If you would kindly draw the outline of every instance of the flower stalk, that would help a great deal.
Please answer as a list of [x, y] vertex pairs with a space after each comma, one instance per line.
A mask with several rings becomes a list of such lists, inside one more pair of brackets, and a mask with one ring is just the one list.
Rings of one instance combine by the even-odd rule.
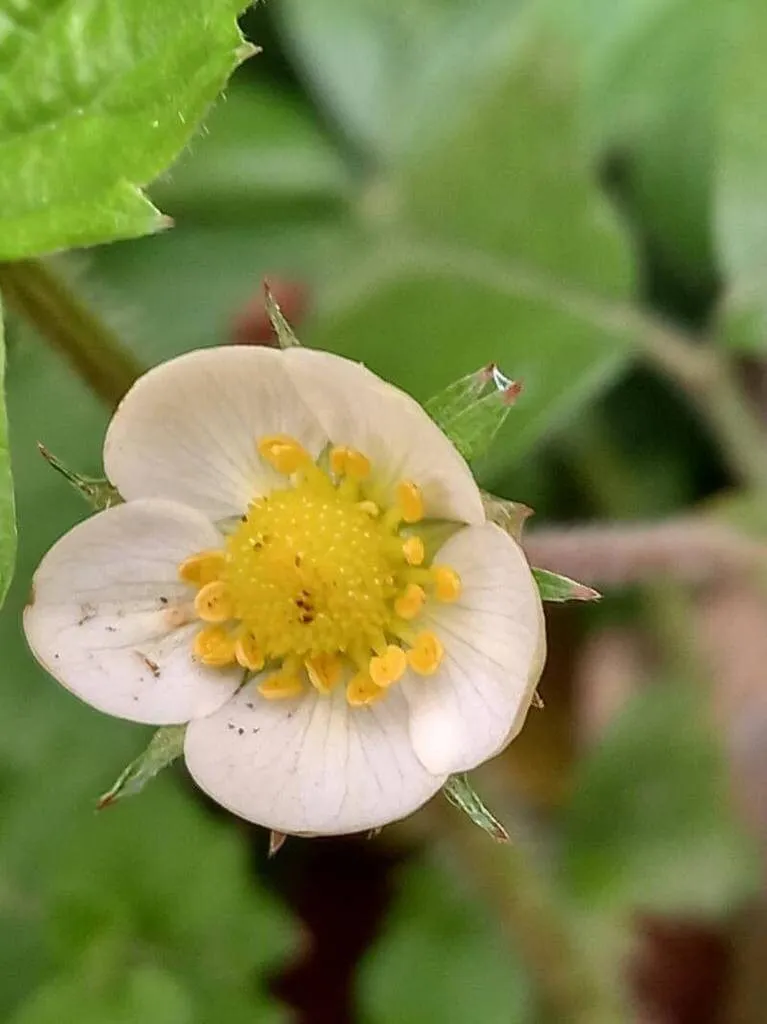
[[8, 306], [33, 325], [44, 339], [56, 350], [63, 355], [80, 378], [110, 407], [114, 408], [144, 369], [106, 324], [56, 272], [50, 262], [39, 260], [24, 260], [11, 263], [0, 263], [0, 289]]

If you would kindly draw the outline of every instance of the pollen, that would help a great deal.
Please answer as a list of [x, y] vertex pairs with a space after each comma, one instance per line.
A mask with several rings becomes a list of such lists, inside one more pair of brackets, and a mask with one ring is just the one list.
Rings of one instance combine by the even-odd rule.
[[[179, 578], [197, 589], [192, 608], [202, 627], [193, 640], [193, 656], [211, 668], [238, 665], [247, 673], [262, 673], [257, 689], [265, 699], [278, 701], [312, 693], [323, 699], [339, 688], [350, 706], [363, 708], [381, 699], [410, 671], [421, 677], [434, 674], [442, 663], [443, 647], [435, 632], [418, 630], [417, 621], [430, 600], [453, 601], [461, 591], [459, 575], [449, 566], [429, 567], [423, 541], [413, 526], [427, 515], [422, 490], [411, 480], [397, 483], [392, 506], [382, 506], [374, 466], [365, 454], [347, 446], [332, 446], [325, 462], [316, 463], [296, 439], [279, 433], [258, 439], [256, 449], [265, 462], [290, 480], [263, 496], [255, 498], [234, 530], [227, 535], [220, 550], [202, 551], [179, 564]], [[408, 536], [400, 535], [406, 523]]]

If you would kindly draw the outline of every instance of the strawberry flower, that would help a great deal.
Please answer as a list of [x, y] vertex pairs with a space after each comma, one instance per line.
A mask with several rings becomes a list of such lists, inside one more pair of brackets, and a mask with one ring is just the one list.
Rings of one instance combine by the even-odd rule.
[[539, 594], [522, 550], [510, 536], [486, 519], [479, 490], [463, 457], [414, 400], [354, 362], [317, 350], [226, 347], [193, 352], [157, 367], [139, 379], [118, 408], [106, 434], [105, 471], [125, 501], [80, 523], [53, 546], [37, 570], [24, 622], [30, 648], [47, 671], [82, 700], [110, 715], [156, 725], [188, 723], [183, 753], [197, 784], [225, 808], [270, 829], [291, 834], [340, 834], [378, 827], [414, 812], [453, 774], [473, 768], [502, 751], [523, 725], [545, 657], [545, 639]]

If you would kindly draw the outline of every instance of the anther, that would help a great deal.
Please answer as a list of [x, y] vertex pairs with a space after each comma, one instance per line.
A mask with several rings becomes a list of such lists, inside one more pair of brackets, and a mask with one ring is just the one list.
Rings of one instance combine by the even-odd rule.
[[237, 662], [245, 669], [254, 672], [260, 671], [263, 667], [265, 659], [264, 655], [255, 638], [250, 632], [245, 632], [239, 636], [235, 643], [234, 654]]
[[361, 672], [354, 676], [347, 686], [346, 695], [347, 702], [354, 707], [363, 707], [378, 701], [386, 692], [375, 684], [368, 674]]
[[413, 646], [407, 653], [407, 662], [414, 672], [424, 676], [432, 675], [438, 668], [443, 658], [444, 648], [438, 637], [432, 632], [426, 631], [417, 635]]
[[235, 660], [235, 639], [231, 633], [219, 626], [207, 626], [200, 630], [195, 637], [192, 646], [194, 656], [204, 664], [213, 667], [222, 667], [232, 664]]
[[260, 694], [268, 700], [274, 700], [289, 699], [300, 695], [303, 691], [303, 684], [298, 676], [284, 671], [271, 675], [257, 687]]
[[348, 476], [357, 481], [365, 479], [369, 476], [372, 468], [370, 461], [364, 454], [355, 449], [345, 446], [336, 446], [331, 449], [330, 456], [330, 469], [338, 476]]
[[402, 543], [402, 552], [408, 564], [412, 566], [417, 566], [421, 565], [425, 557], [425, 551], [424, 544], [421, 538], [417, 536], [410, 536]]
[[382, 655], [377, 655], [371, 658], [368, 669], [370, 678], [379, 687], [385, 688], [400, 679], [407, 669], [407, 659], [404, 651], [398, 646], [390, 644]]
[[219, 578], [226, 565], [226, 556], [224, 550], [208, 550], [192, 555], [181, 563], [178, 568], [178, 575], [182, 581], [198, 586], [202, 586]]
[[417, 617], [420, 613], [425, 602], [425, 593], [422, 587], [413, 583], [409, 583], [406, 587], [404, 593], [395, 599], [394, 606], [395, 613], [401, 618], [406, 620], [410, 620]]
[[424, 518], [424, 504], [421, 490], [415, 483], [409, 480], [403, 480], [396, 486], [396, 497], [397, 503], [402, 513], [402, 517], [406, 523], [415, 523]]
[[330, 654], [322, 654], [306, 659], [304, 664], [310, 681], [317, 691], [324, 695], [330, 693], [339, 680], [341, 672], [341, 662], [337, 656]]
[[300, 443], [288, 435], [278, 434], [264, 437], [259, 440], [257, 446], [259, 454], [279, 472], [285, 475], [291, 475], [311, 461], [310, 455]]
[[206, 622], [219, 623], [226, 621], [234, 617], [234, 605], [226, 583], [217, 580], [206, 584], [197, 594], [194, 603], [195, 610], [199, 618]]
[[454, 602], [460, 595], [462, 587], [460, 578], [453, 568], [446, 566], [433, 566], [431, 570], [434, 587], [434, 594], [439, 601], [447, 603]]

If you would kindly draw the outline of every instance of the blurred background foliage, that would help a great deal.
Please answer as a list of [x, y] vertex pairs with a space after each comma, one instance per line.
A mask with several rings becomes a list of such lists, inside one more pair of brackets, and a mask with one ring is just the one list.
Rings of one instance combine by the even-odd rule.
[[[478, 476], [485, 486], [537, 509], [528, 544], [535, 561], [605, 589], [599, 607], [558, 609], [549, 618], [551, 658], [541, 689], [547, 709], [534, 712], [521, 738], [478, 779], [517, 844], [527, 849], [597, 968], [629, 992], [633, 1020], [663, 1024], [763, 1021], [767, 936], [762, 881], [767, 828], [767, 721], [763, 501], [656, 353], [670, 331], [733, 354], [745, 401], [767, 421], [767, 272], [767, 7], [759, 0], [313, 0], [272, 0], [243, 16], [243, 29], [264, 51], [239, 69], [199, 135], [149, 194], [177, 223], [166, 233], [57, 260], [146, 366], [204, 344], [271, 342], [259, 285], [266, 276], [304, 342], [358, 358], [421, 399], [492, 359], [526, 387]], [[0, 699], [0, 1016], [14, 1024], [198, 1024], [297, 1020], [380, 1024], [553, 1021], [525, 937], [499, 915], [491, 877], [450, 850], [458, 813], [431, 808], [373, 840], [296, 841], [267, 863], [266, 836], [210, 809], [174, 769], [137, 798], [95, 817], [94, 800], [147, 741], [144, 730], [98, 716], [51, 683], [25, 650], [17, 618], [39, 557], [85, 510], [35, 452], [38, 439], [83, 473], [100, 474], [100, 445], [109, 411], [26, 324], [8, 321], [8, 400], [21, 541], [15, 583], [0, 624], [4, 668]]]

